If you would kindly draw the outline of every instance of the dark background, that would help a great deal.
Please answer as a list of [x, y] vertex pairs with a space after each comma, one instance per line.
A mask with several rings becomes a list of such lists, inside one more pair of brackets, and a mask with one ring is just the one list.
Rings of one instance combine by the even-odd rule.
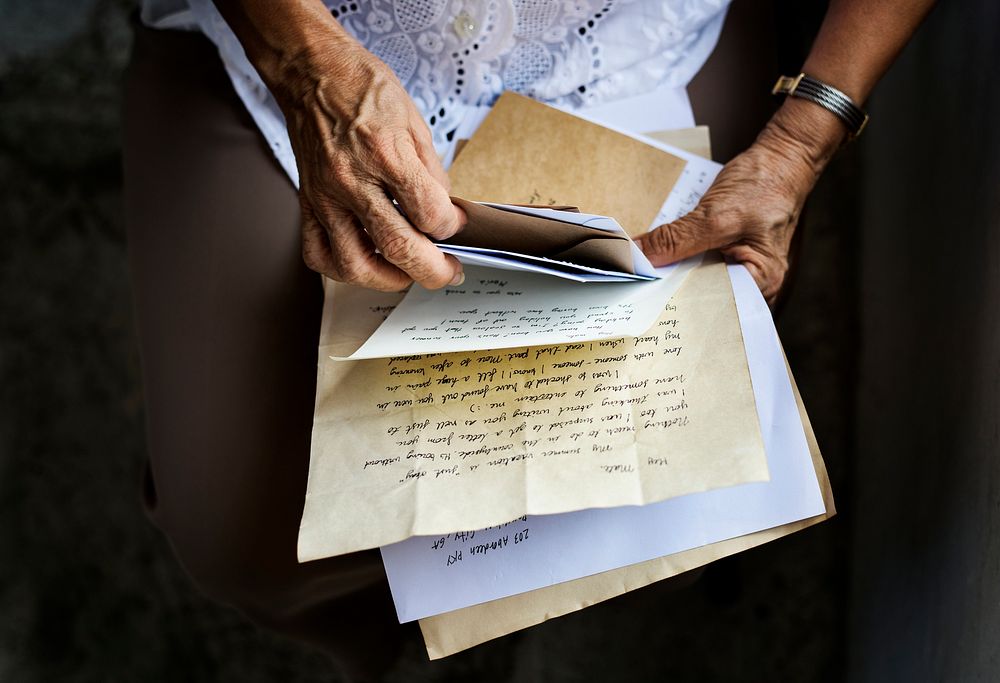
[[[971, 0], [938, 6], [869, 103], [873, 123], [864, 136], [833, 163], [809, 203], [799, 274], [778, 320], [782, 337], [830, 469], [840, 513], [833, 521], [711, 566], [695, 587], [672, 594], [654, 586], [432, 664], [412, 638], [389, 681], [545, 681], [602, 680], [987, 681], [1000, 679], [1000, 135], [1000, 6], [992, 0]], [[142, 394], [133, 330], [122, 221], [118, 101], [130, 40], [127, 0], [0, 0], [0, 681], [332, 681], [339, 677], [321, 655], [262, 631], [198, 595], [177, 566], [166, 543], [141, 515], [138, 484], [144, 449]], [[769, 17], [779, 36], [779, 64], [787, 65], [807, 44], [818, 10], [808, 3], [784, 2]]]

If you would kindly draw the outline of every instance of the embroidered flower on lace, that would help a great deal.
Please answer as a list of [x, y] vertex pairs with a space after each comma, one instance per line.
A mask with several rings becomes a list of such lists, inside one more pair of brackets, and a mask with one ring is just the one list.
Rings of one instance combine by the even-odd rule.
[[425, 32], [420, 34], [417, 40], [417, 45], [426, 52], [432, 54], [437, 54], [441, 52], [444, 47], [444, 41], [440, 35], [430, 32]]
[[373, 31], [380, 34], [384, 34], [393, 28], [392, 17], [386, 12], [379, 10], [374, 10], [367, 16], [366, 21], [368, 27]]

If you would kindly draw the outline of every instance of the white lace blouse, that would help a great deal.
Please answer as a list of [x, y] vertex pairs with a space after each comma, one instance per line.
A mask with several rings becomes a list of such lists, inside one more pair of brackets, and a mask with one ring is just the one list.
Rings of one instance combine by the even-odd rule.
[[[634, 98], [638, 107], [671, 100], [690, 110], [685, 97], [642, 99], [645, 94], [684, 88], [715, 46], [729, 0], [324, 0], [333, 15], [357, 40], [395, 71], [430, 126], [438, 152], [447, 157], [455, 140], [506, 89], [567, 109], [595, 109]], [[297, 172], [283, 116], [232, 32], [210, 0], [143, 0], [142, 19], [152, 27], [198, 29], [216, 44], [235, 88], [287, 173], [297, 186]]]

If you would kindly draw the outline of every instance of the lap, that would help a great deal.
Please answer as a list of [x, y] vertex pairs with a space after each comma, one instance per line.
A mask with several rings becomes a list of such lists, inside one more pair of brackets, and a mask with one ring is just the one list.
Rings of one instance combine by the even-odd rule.
[[384, 577], [376, 553], [298, 565], [294, 549], [306, 484], [322, 294], [319, 276], [305, 268], [300, 255], [298, 195], [277, 164], [236, 97], [211, 44], [196, 34], [139, 30], [126, 84], [124, 145], [128, 239], [143, 370], [150, 462], [156, 498], [150, 501], [151, 517], [166, 531], [184, 564], [201, 584], [251, 612], [277, 609], [260, 601], [302, 607], [352, 591]]

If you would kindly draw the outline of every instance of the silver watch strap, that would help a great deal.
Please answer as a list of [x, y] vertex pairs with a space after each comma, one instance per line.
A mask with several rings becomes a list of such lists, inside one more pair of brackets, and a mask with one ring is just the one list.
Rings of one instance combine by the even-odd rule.
[[783, 94], [808, 100], [828, 110], [840, 118], [848, 128], [851, 139], [857, 137], [863, 131], [869, 120], [868, 114], [861, 109], [843, 92], [803, 73], [795, 77], [781, 76], [772, 90], [772, 94]]

